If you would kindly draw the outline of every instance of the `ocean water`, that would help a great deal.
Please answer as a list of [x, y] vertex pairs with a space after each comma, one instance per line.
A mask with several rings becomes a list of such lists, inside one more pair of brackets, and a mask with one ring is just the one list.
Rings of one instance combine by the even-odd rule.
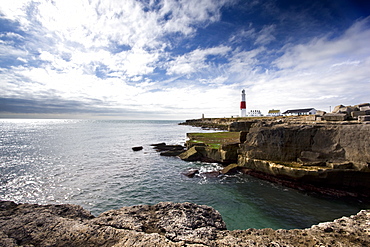
[[[183, 125], [178, 125], [179, 121], [57, 120], [1, 119], [0, 124], [0, 200], [10, 200], [22, 203], [35, 203], [44, 204], [69, 203], [81, 205], [96, 216], [107, 210], [141, 204], [155, 204], [162, 201], [183, 202], [190, 202], [212, 206], [221, 213], [228, 229], [267, 228], [279, 229], [306, 228], [318, 223], [357, 213], [361, 209], [368, 209], [370, 204], [356, 200], [342, 200], [308, 193], [284, 187], [246, 175], [240, 174], [211, 178], [201, 176], [190, 178], [181, 174], [194, 167], [203, 171], [212, 171], [220, 169], [220, 165], [216, 164], [183, 161], [175, 157], [162, 157], [149, 144], [164, 142], [168, 144], [185, 144], [187, 132], [205, 132], [202, 129]], [[132, 151], [132, 146], [144, 146], [143, 150], [136, 152]]]

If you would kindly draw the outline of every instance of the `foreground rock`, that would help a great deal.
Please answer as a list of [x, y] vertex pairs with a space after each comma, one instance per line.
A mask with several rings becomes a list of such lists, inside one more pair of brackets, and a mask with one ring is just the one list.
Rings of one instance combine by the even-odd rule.
[[0, 201], [0, 246], [137, 246], [287, 246], [370, 246], [369, 236], [370, 230], [370, 211], [361, 211], [356, 216], [344, 217], [333, 222], [323, 223], [308, 229], [298, 230], [287, 230], [255, 229], [227, 231], [220, 214], [211, 207], [198, 205], [190, 203], [174, 203], [164, 202], [153, 206], [145, 205], [126, 207], [116, 210], [111, 210], [95, 217], [79, 206], [73, 205], [48, 205], [16, 204], [12, 202]]

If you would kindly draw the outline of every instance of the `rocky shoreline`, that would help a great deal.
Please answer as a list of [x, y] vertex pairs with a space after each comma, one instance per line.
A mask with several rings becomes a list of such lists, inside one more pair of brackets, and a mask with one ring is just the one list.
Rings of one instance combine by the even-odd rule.
[[306, 229], [281, 230], [263, 229], [252, 229], [228, 231], [220, 214], [214, 209], [208, 206], [198, 205], [191, 203], [178, 203], [164, 202], [154, 205], [140, 205], [107, 211], [96, 217], [91, 214], [80, 206], [67, 204], [61, 205], [18, 204], [8, 201], [0, 201], [0, 246], [14, 247], [25, 246], [160, 246], [280, 246], [370, 246], [369, 236], [370, 232], [370, 210], [362, 210], [358, 214], [348, 217], [343, 217], [332, 222], [321, 223]]
[[[9, 201], [0, 201], [0, 246], [16, 247], [23, 246], [192, 246], [285, 246], [289, 247], [310, 246], [370, 246], [370, 210], [362, 210], [354, 215], [319, 224], [306, 229], [278, 230], [268, 229], [227, 230], [221, 215], [214, 209], [208, 206], [189, 203], [162, 202], [155, 205], [140, 205], [109, 210], [96, 217], [80, 206], [68, 204], [56, 205], [19, 204]], [[165, 156], [178, 156], [184, 160], [199, 160], [223, 163], [226, 169], [209, 176], [215, 176], [238, 169], [248, 174], [295, 188], [313, 191], [337, 196], [370, 197], [370, 125], [364, 116], [361, 121], [343, 121], [345, 113], [336, 113], [328, 118], [342, 120], [332, 121], [302, 118], [275, 118], [223, 120], [216, 124], [219, 120], [213, 119], [192, 120], [186, 124], [203, 127], [210, 126], [230, 130], [221, 134], [214, 133], [209, 136], [203, 136], [192, 133], [188, 135], [186, 151], [183, 146], [160, 143], [151, 145]], [[133, 151], [140, 151], [143, 147], [133, 147]], [[194, 176], [197, 171], [192, 171], [188, 176]]]
[[[370, 123], [365, 116], [369, 110], [361, 110], [351, 107], [337, 106], [334, 113], [318, 116], [246, 118], [232, 119], [209, 119], [187, 120], [184, 124], [200, 127], [207, 127], [217, 126], [224, 130], [229, 129], [223, 134], [239, 133], [238, 140], [229, 138], [231, 142], [224, 142], [217, 145], [214, 141], [216, 133], [208, 133], [208, 138], [193, 133], [188, 133], [187, 151], [179, 155], [181, 159], [189, 161], [205, 161], [216, 162], [226, 165], [232, 164], [233, 170], [237, 169], [254, 176], [271, 181], [280, 183], [286, 186], [337, 196], [344, 196], [370, 198]], [[352, 119], [356, 116], [363, 117], [358, 119]]]

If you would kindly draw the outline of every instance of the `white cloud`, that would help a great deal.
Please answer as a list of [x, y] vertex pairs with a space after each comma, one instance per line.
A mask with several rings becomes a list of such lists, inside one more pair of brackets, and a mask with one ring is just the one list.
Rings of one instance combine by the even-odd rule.
[[4, 44], [0, 43], [0, 56], [7, 57], [24, 57], [28, 55], [28, 52], [24, 50], [7, 45], [9, 44]]
[[238, 30], [238, 32], [230, 36], [232, 37], [229, 38], [229, 42], [234, 43], [240, 43], [245, 41], [245, 39], [254, 39], [256, 36], [256, 31], [254, 27], [253, 29], [251, 22], [248, 27], [241, 30]]
[[8, 32], [4, 33], [0, 33], [0, 38], [16, 39], [22, 40], [24, 39], [23, 36], [20, 35], [16, 33], [12, 32]]
[[197, 1], [199, 0], [176, 1], [165, 0], [160, 11], [161, 17], [160, 21], [163, 21], [164, 18], [169, 19], [163, 23], [165, 23], [163, 27], [166, 32], [179, 32], [187, 35], [191, 34], [195, 31], [194, 24], [205, 23], [205, 24], [214, 22], [219, 20], [221, 16], [220, 11], [220, 7], [231, 1], [224, 0], [222, 1], [209, 0]]
[[[321, 108], [334, 102], [346, 104], [368, 102], [369, 82], [370, 49], [367, 43], [370, 39], [369, 18], [358, 21], [340, 36], [335, 38], [321, 37], [312, 38], [310, 42], [286, 45], [283, 49], [268, 50], [262, 46], [274, 44], [278, 29], [276, 25], [266, 25], [258, 32], [252, 23], [238, 30], [245, 30], [224, 39], [210, 48], [197, 41], [193, 45], [176, 50], [178, 43], [171, 43], [171, 37], [176, 35], [176, 41], [192, 42], [192, 38], [203, 28], [220, 20], [221, 7], [229, 1], [203, 0], [175, 1], [171, 0], [153, 1], [86, 1], [61, 0], [53, 1], [13, 1], [3, 0], [0, 10], [4, 17], [13, 21], [22, 32], [8, 32], [0, 34], [0, 55], [18, 62], [1, 69], [0, 93], [3, 97], [36, 98], [54, 97], [85, 102], [97, 100], [102, 106], [142, 111], [142, 105], [147, 111], [186, 115], [227, 116], [239, 114], [240, 89], [247, 89], [247, 107], [266, 111], [271, 108], [314, 107]], [[270, 60], [269, 55], [276, 57], [274, 61]], [[223, 45], [225, 40], [229, 40], [229, 45]], [[199, 47], [188, 52], [189, 47]], [[180, 56], [172, 57], [178, 52], [182, 52]]]
[[231, 115], [237, 115], [240, 102], [238, 88], [236, 91], [234, 86], [230, 85], [222, 85], [218, 87], [209, 87], [203, 88], [183, 83], [181, 88], [168, 88], [161, 91], [151, 92], [147, 92], [137, 95], [138, 104], [140, 104], [150, 111], [160, 111], [170, 115], [187, 118], [192, 117], [200, 117], [203, 113], [209, 117], [228, 117]]
[[[18, 1], [14, 3], [10, 1], [4, 4], [1, 9], [6, 17], [20, 23], [23, 29], [27, 30], [35, 36], [34, 41], [30, 40], [29, 45], [33, 43], [32, 47], [37, 49], [44, 54], [41, 59], [45, 58], [46, 51], [56, 57], [46, 59], [54, 62], [60, 58], [66, 50], [75, 57], [79, 56], [84, 57], [84, 64], [92, 62], [114, 44], [121, 45], [126, 45], [129, 49], [117, 54], [104, 55], [104, 61], [114, 61], [117, 65], [106, 64], [114, 70], [123, 70], [129, 77], [153, 72], [153, 62], [157, 62], [160, 57], [159, 55], [168, 44], [163, 43], [163, 37], [169, 33], [181, 33], [185, 35], [191, 35], [196, 29], [196, 25], [204, 25], [216, 21], [220, 18], [220, 8], [228, 1], [219, 1], [207, 0], [199, 2], [195, 0], [189, 1], [180, 1], [165, 0], [158, 3], [151, 2], [146, 4], [141, 2], [132, 0], [124, 1], [89, 1], [85, 0], [77, 1], [70, 0], [46, 1]], [[77, 66], [73, 62], [72, 66]]]
[[269, 26], [264, 26], [260, 32], [258, 32], [257, 37], [255, 43], [255, 44], [260, 45], [266, 45], [270, 43], [276, 39], [273, 34], [275, 30], [275, 25], [267, 25]]
[[229, 60], [227, 72], [230, 80], [236, 84], [248, 85], [252, 85], [258, 82], [261, 73], [263, 73], [260, 66], [260, 62], [258, 57], [265, 51], [265, 48], [261, 47], [255, 49], [247, 51], [243, 51], [235, 50]]
[[287, 69], [291, 68], [300, 69], [307, 69], [315, 67], [318, 68], [326, 68], [335, 64], [344, 62], [350, 59], [355, 61], [359, 57], [361, 58], [370, 56], [370, 49], [367, 43], [370, 38], [370, 29], [366, 27], [370, 23], [370, 18], [357, 22], [341, 36], [335, 39], [321, 38], [316, 38], [305, 44], [301, 44], [293, 46], [288, 46], [286, 49], [285, 54], [275, 61], [276, 66], [281, 69]]
[[322, 38], [316, 38], [307, 43], [299, 44], [295, 46], [291, 45], [286, 49], [284, 54], [273, 62], [278, 68], [278, 70], [272, 71], [270, 70], [268, 75], [258, 75], [259, 79], [250, 89], [250, 99], [252, 104], [263, 108], [264, 112], [271, 108], [275, 108], [279, 107], [285, 109], [295, 108], [314, 107], [328, 111], [330, 105], [332, 106], [340, 104], [351, 105], [369, 101], [370, 81], [370, 47], [365, 44], [370, 39], [369, 18], [356, 23], [341, 36], [334, 39]]
[[169, 75], [176, 74], [190, 74], [204, 69], [210, 66], [208, 61], [207, 63], [207, 58], [212, 55], [215, 56], [219, 56], [223, 57], [227, 55], [231, 48], [226, 46], [221, 46], [205, 49], [197, 49], [191, 52], [176, 58], [172, 61], [168, 62], [168, 67], [167, 72]]

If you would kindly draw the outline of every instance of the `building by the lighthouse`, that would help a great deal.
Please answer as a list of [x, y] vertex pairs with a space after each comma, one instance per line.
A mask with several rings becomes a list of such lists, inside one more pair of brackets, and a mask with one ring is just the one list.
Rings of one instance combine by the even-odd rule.
[[245, 91], [244, 89], [242, 90], [241, 99], [240, 107], [241, 113], [241, 117], [246, 117], [246, 102], [245, 95]]

